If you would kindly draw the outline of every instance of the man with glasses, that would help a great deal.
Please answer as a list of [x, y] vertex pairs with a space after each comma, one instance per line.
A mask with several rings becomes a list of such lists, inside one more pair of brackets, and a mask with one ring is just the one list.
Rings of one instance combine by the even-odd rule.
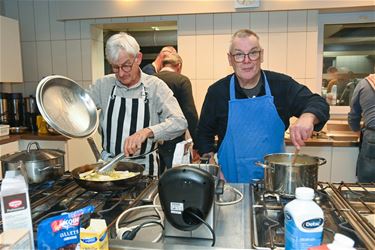
[[107, 42], [105, 50], [106, 58], [111, 65], [113, 73], [105, 76], [99, 79], [89, 88], [89, 92], [97, 107], [101, 110], [100, 117], [100, 128], [103, 149], [102, 154], [102, 158], [106, 160], [123, 152], [127, 156], [146, 155], [132, 161], [145, 165], [145, 174], [149, 175], [158, 176], [158, 170], [157, 157], [154, 151], [157, 140], [170, 140], [179, 136], [184, 133], [187, 127], [187, 122], [172, 92], [166, 84], [157, 77], [148, 75], [142, 72], [140, 68], [142, 57], [139, 45], [133, 37], [125, 33], [121, 32], [110, 37]]
[[[255, 179], [263, 179], [263, 168], [256, 166], [255, 162], [262, 161], [266, 154], [284, 152], [284, 132], [289, 126], [289, 119], [294, 116], [299, 118], [289, 129], [291, 140], [297, 149], [304, 145], [304, 141], [309, 138], [314, 130], [319, 131], [329, 118], [329, 107], [325, 100], [317, 94], [313, 94], [306, 86], [300, 84], [287, 75], [260, 69], [263, 61], [263, 50], [260, 44], [258, 35], [250, 30], [244, 29], [236, 32], [232, 37], [227, 59], [235, 72], [223, 78], [209, 87], [203, 105], [197, 131], [197, 148], [200, 154], [210, 158], [211, 163], [215, 163], [213, 155], [218, 149], [218, 161], [225, 178], [228, 182], [248, 183]], [[218, 139], [217, 147], [215, 141], [216, 135]]]

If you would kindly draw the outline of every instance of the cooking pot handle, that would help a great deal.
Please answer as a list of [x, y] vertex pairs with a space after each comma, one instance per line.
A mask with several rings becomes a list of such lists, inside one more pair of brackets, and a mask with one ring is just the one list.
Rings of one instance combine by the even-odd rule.
[[26, 149], [27, 153], [30, 153], [30, 149], [33, 144], [36, 146], [37, 150], [40, 150], [40, 147], [38, 142], [30, 142], [27, 146], [27, 151]]
[[257, 164], [255, 165], [262, 167], [266, 169], [272, 169], [272, 167], [265, 164], [261, 162], [258, 161], [254, 163]]
[[43, 172], [51, 169], [59, 169], [64, 165], [60, 164], [56, 164], [55, 166], [48, 166], [44, 168], [40, 169], [38, 169], [39, 172]]
[[318, 161], [318, 166], [320, 166], [326, 164], [327, 160], [323, 158], [320, 157], [316, 157], [316, 158]]
[[20, 160], [19, 162], [19, 166], [17, 168], [21, 173], [24, 177], [26, 181], [27, 180], [28, 182], [28, 176], [25, 165], [24, 165], [23, 161]]

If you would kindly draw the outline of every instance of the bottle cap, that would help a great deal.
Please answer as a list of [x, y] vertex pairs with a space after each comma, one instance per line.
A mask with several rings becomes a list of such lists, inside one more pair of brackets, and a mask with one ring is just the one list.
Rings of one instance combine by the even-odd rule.
[[304, 187], [297, 187], [296, 190], [296, 197], [297, 199], [308, 200], [312, 200], [314, 197], [314, 190], [312, 188]]
[[356, 249], [353, 247], [355, 242], [350, 238], [342, 234], [338, 233], [336, 233], [334, 237], [334, 241], [326, 246], [330, 249], [338, 249], [352, 250]]

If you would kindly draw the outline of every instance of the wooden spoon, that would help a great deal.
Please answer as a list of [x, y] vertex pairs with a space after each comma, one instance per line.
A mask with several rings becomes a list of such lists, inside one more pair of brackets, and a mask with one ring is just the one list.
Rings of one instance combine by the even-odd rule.
[[299, 149], [295, 149], [295, 150], [291, 163], [292, 166], [294, 166], [296, 162], [297, 156], [300, 150]]

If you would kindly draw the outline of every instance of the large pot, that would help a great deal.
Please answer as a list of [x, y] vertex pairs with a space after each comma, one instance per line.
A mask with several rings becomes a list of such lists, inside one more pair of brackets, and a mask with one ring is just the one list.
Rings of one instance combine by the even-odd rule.
[[[2, 167], [3, 176], [5, 176], [5, 172], [8, 170], [20, 170], [23, 175], [27, 176], [29, 183], [40, 183], [47, 180], [55, 179], [63, 175], [64, 171], [64, 152], [60, 150], [48, 149], [40, 149], [38, 142], [32, 142], [28, 144], [28, 145], [26, 150], [10, 155], [6, 155], [0, 158]], [[36, 149], [31, 149], [32, 145], [36, 145]]]
[[309, 187], [315, 189], [317, 188], [318, 178], [318, 167], [326, 163], [326, 160], [323, 158], [300, 154], [296, 156], [295, 164], [292, 164], [294, 153], [279, 153], [277, 154], [269, 154], [264, 157], [264, 163], [257, 162], [257, 165], [264, 167], [264, 177], [265, 189], [272, 192], [275, 192], [285, 197], [293, 198], [295, 195], [295, 189], [298, 187]]

